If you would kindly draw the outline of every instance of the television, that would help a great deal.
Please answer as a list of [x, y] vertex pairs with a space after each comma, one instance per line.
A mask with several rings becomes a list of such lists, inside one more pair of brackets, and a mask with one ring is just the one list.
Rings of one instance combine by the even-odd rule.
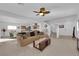
[[59, 28], [64, 28], [64, 25], [59, 25]]

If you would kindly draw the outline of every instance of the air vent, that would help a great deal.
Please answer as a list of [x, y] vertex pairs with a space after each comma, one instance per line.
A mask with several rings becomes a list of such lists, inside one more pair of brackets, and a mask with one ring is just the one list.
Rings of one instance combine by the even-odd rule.
[[24, 6], [24, 3], [18, 3], [16, 4]]

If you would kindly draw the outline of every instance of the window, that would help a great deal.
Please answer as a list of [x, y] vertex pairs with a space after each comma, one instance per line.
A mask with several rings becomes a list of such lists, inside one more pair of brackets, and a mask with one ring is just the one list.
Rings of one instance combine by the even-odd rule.
[[8, 28], [8, 30], [16, 30], [17, 28], [18, 27], [14, 26], [9, 25]]

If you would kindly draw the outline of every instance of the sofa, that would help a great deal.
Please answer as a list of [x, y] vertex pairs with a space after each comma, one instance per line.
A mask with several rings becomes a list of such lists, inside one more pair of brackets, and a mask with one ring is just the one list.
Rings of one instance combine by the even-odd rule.
[[[22, 47], [27, 45], [33, 43], [33, 41], [38, 40], [41, 38], [48, 37], [46, 35], [41, 32], [39, 34], [32, 36], [34, 35], [30, 36], [28, 32], [28, 34], [23, 33], [25, 34], [18, 34], [17, 37], [17, 41], [20, 46], [22, 46]], [[35, 33], [35, 32], [34, 31], [34, 33]], [[38, 32], [37, 31], [37, 33], [38, 33]], [[32, 34], [33, 34], [33, 33], [32, 32]]]

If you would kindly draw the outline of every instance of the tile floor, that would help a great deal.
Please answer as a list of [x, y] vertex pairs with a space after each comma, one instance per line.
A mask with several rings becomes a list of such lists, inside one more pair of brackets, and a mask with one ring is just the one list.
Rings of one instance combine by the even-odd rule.
[[[58, 39], [52, 37], [51, 40], [51, 45], [49, 45], [49, 46], [45, 48], [45, 50], [41, 52], [38, 50], [32, 47], [32, 44], [29, 45], [24, 47], [21, 47], [18, 45], [16, 40], [12, 41], [4, 42], [0, 45], [0, 56], [78, 56], [79, 54], [78, 50], [77, 52], [77, 48], [76, 45], [77, 47], [76, 43], [76, 39], [73, 39], [69, 37], [62, 37]], [[1, 40], [1, 39], [0, 38], [0, 40]]]

